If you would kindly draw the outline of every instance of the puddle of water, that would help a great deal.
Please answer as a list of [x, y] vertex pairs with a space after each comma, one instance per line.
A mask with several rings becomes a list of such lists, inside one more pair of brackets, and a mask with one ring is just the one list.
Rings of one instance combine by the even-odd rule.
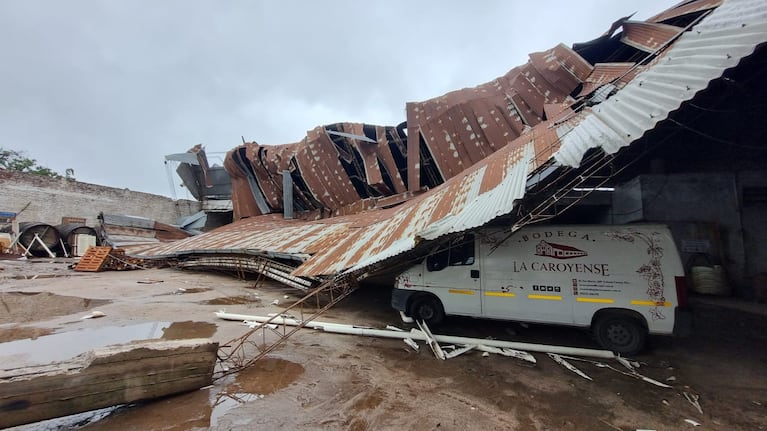
[[19, 326], [6, 329], [0, 329], [0, 343], [3, 343], [16, 340], [27, 339], [33, 339], [53, 333], [54, 329], [50, 328], [24, 327], [17, 327]]
[[45, 292], [9, 291], [11, 292], [0, 292], [0, 323], [20, 323], [38, 320], [44, 320], [49, 317], [79, 313], [91, 308], [107, 304], [112, 301], [101, 299], [95, 299], [61, 295]]
[[152, 296], [161, 296], [176, 295], [191, 294], [205, 292], [211, 290], [211, 288], [178, 288], [177, 290], [170, 292], [157, 294]]
[[56, 334], [41, 336], [35, 339], [26, 339], [0, 343], [0, 356], [6, 364], [13, 364], [14, 368], [33, 365], [39, 365], [66, 360], [95, 348], [116, 344], [128, 343], [132, 341], [163, 338], [168, 339], [201, 338], [209, 338], [215, 331], [215, 325], [211, 323], [186, 321], [188, 322], [150, 322], [126, 326], [108, 326], [97, 328], [90, 328]]
[[227, 385], [225, 389], [215, 395], [215, 399], [211, 399], [211, 413], [210, 426], [216, 426], [219, 418], [232, 409], [242, 404], [258, 400], [264, 397], [290, 385], [306, 371], [302, 365], [279, 358], [265, 358], [258, 361], [251, 367], [236, 374], [234, 382]]
[[261, 394], [266, 395], [288, 386], [296, 380], [304, 373], [304, 368], [302, 365], [279, 358], [265, 358], [258, 361], [252, 366], [236, 375], [235, 382], [226, 387], [228, 391], [242, 392], [254, 394]]
[[[257, 362], [253, 367], [229, 379], [229, 383], [223, 383], [223, 389], [219, 386], [208, 387], [200, 390], [154, 401], [115, 409], [109, 411], [101, 410], [49, 421], [46, 427], [41, 427], [45, 422], [24, 426], [17, 431], [39, 431], [51, 429], [69, 429], [76, 426], [80, 429], [92, 431], [123, 429], [154, 429], [168, 431], [181, 431], [194, 428], [213, 428], [217, 426], [221, 417], [231, 410], [245, 403], [255, 402], [291, 384], [303, 374], [304, 368], [299, 364], [278, 358], [266, 358]], [[51, 422], [57, 427], [51, 427]]]
[[261, 299], [255, 296], [249, 295], [240, 295], [242, 296], [226, 297], [220, 297], [201, 302], [204, 304], [211, 305], [234, 305], [247, 304], [257, 302], [261, 302]]
[[34, 275], [19, 275], [3, 277], [4, 279], [27, 280], [45, 279], [54, 278], [59, 278], [82, 275], [80, 274], [38, 274]]
[[214, 323], [204, 322], [184, 321], [186, 322], [173, 322], [167, 328], [163, 329], [163, 333], [162, 338], [172, 340], [198, 338], [210, 338], [215, 334], [217, 327]]

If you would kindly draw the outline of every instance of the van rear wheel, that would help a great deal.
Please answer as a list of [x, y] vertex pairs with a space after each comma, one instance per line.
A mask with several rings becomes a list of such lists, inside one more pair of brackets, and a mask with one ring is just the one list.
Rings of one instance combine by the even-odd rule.
[[606, 349], [622, 355], [633, 355], [639, 352], [644, 346], [646, 339], [647, 331], [641, 323], [636, 319], [628, 316], [618, 315], [607, 315], [598, 319], [593, 328], [595, 338], [599, 345]]
[[429, 296], [422, 296], [415, 298], [411, 307], [410, 316], [415, 319], [424, 321], [430, 326], [435, 326], [441, 323], [444, 318], [444, 310], [440, 301], [436, 298]]

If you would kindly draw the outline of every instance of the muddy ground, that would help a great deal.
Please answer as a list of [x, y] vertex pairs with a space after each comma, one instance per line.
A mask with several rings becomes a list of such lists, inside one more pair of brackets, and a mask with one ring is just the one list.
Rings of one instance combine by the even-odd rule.
[[[303, 329], [264, 359], [245, 371], [216, 381], [213, 386], [182, 395], [23, 426], [19, 430], [64, 429], [103, 430], [187, 430], [191, 429], [256, 430], [265, 429], [328, 430], [637, 430], [758, 430], [767, 428], [767, 312], [751, 303], [749, 315], [706, 298], [696, 301], [695, 335], [685, 339], [652, 338], [649, 350], [637, 357], [643, 374], [674, 386], [669, 390], [587, 363], [574, 363], [594, 380], [588, 381], [562, 368], [544, 354], [535, 353], [538, 363], [532, 367], [516, 359], [472, 352], [441, 362], [424, 345], [417, 353], [398, 340], [332, 334]], [[213, 313], [222, 309], [234, 313], [266, 315], [300, 298], [300, 292], [275, 283], [240, 280], [228, 275], [167, 269], [77, 274], [66, 267], [71, 261], [61, 260], [0, 261], [0, 353], [2, 364], [55, 359], [54, 349], [30, 348], [57, 334], [70, 333], [92, 340], [88, 334], [125, 327], [144, 328], [149, 324], [154, 334], [167, 338], [205, 336], [225, 344], [248, 330], [237, 322], [218, 320]], [[451, 318], [437, 333], [595, 348], [589, 335], [579, 330]], [[389, 306], [389, 289], [366, 285], [317, 320], [381, 327], [392, 325], [409, 328]], [[699, 396], [702, 415], [682, 394]], [[81, 319], [96, 309], [106, 315], [99, 319]], [[696, 428], [685, 419], [702, 424]]]

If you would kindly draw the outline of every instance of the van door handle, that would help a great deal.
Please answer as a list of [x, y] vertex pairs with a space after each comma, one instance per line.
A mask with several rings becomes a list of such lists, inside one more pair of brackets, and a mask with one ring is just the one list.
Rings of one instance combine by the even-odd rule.
[[475, 279], [480, 277], [480, 271], [478, 270], [470, 270], [470, 277]]

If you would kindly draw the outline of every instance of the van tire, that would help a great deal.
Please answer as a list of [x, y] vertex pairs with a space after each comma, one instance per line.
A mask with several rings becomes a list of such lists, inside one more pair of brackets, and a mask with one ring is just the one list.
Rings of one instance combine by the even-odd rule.
[[647, 331], [640, 321], [630, 316], [618, 314], [607, 314], [599, 318], [595, 323], [593, 327], [593, 333], [599, 345], [606, 349], [622, 355], [633, 355], [641, 351], [644, 346], [647, 335]]
[[444, 318], [444, 309], [440, 300], [432, 296], [422, 295], [413, 299], [410, 309], [410, 316], [416, 320], [424, 321], [428, 326], [435, 326], [440, 324]]

